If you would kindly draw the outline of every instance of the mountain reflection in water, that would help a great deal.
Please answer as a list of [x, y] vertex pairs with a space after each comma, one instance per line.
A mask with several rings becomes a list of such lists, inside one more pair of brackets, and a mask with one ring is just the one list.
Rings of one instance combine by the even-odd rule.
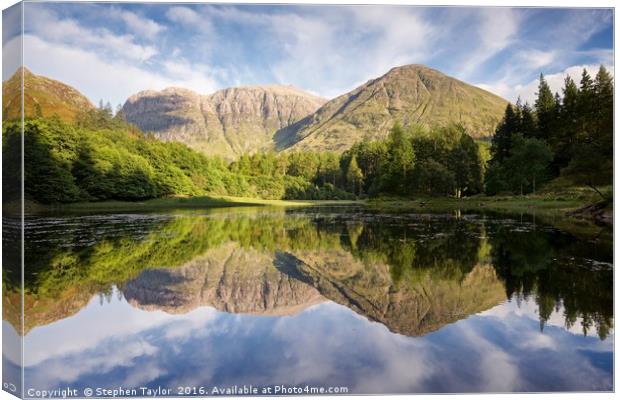
[[[483, 391], [606, 390], [612, 389], [613, 309], [612, 243], [606, 233], [594, 239], [579, 238], [547, 225], [503, 216], [380, 214], [361, 208], [327, 208], [276, 210], [262, 208], [159, 214], [72, 216], [33, 216], [26, 219], [25, 352], [26, 377], [40, 385], [64, 382], [82, 388], [99, 379], [110, 385], [316, 384], [349, 386], [356, 393]], [[19, 274], [9, 267], [5, 275], [5, 304], [15, 304]], [[16, 328], [19, 314], [5, 307], [3, 319]], [[478, 371], [461, 369], [460, 365], [478, 365]], [[59, 363], [69, 366], [61, 373], [53, 368]], [[87, 355], [91, 361], [82, 366], [77, 360]]]

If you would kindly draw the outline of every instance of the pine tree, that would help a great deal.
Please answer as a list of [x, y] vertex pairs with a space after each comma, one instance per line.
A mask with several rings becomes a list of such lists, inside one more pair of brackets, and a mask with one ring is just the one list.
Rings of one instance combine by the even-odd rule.
[[594, 89], [594, 83], [591, 78], [586, 69], [583, 69], [579, 92], [578, 105], [578, 117], [579, 115], [577, 126], [578, 131], [577, 133], [581, 140], [589, 141], [590, 130], [595, 118], [594, 113], [594, 98], [595, 94]]
[[579, 90], [571, 77], [567, 76], [564, 82], [563, 92], [561, 103], [558, 112], [558, 117], [557, 132], [555, 136], [555, 140], [552, 144], [552, 149], [554, 152], [554, 158], [551, 168], [554, 174], [558, 174], [561, 170], [567, 166], [570, 160], [577, 130], [579, 107]]
[[566, 175], [572, 178], [575, 182], [588, 185], [601, 196], [604, 200], [608, 200], [597, 186], [611, 184], [613, 180], [613, 80], [605, 68], [601, 66], [594, 82], [585, 69], [583, 71], [578, 100], [578, 118], [576, 142], [570, 163], [565, 170]]
[[574, 131], [574, 126], [577, 122], [577, 117], [579, 105], [579, 90], [573, 79], [569, 76], [567, 76], [564, 81], [563, 96], [561, 112], [561, 119], [565, 122], [564, 128], [573, 129]]
[[542, 73], [540, 77], [537, 96], [534, 107], [536, 112], [538, 123], [537, 138], [546, 139], [553, 133], [556, 117], [556, 101], [550, 88]]
[[519, 132], [525, 137], [535, 137], [537, 128], [535, 117], [532, 110], [530, 105], [526, 102], [521, 108], [520, 115], [521, 113], [520, 127]]
[[596, 115], [595, 121], [597, 130], [596, 134], [600, 135], [613, 134], [613, 107], [614, 103], [613, 98], [613, 79], [605, 67], [601, 65], [594, 82], [594, 111]]
[[495, 134], [492, 139], [491, 152], [492, 160], [501, 163], [502, 161], [510, 156], [512, 145], [512, 137], [519, 131], [520, 121], [519, 121], [512, 105], [508, 104], [506, 108], [504, 116], [497, 128]]

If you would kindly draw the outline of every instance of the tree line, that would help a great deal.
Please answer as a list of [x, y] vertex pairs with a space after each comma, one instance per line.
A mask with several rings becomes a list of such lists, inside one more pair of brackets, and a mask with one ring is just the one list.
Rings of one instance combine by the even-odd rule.
[[535, 192], [541, 183], [560, 176], [566, 177], [575, 183], [587, 185], [604, 197], [598, 186], [611, 184], [613, 172], [613, 78], [602, 65], [593, 80], [584, 68], [579, 87], [569, 75], [565, 79], [562, 94], [552, 92], [544, 76], [540, 75], [537, 97], [533, 106], [518, 101], [516, 105], [508, 104], [503, 119], [498, 126], [492, 140], [490, 161], [485, 179], [485, 191], [490, 195], [505, 192], [521, 194]]
[[[455, 195], [474, 194], [482, 191], [482, 173], [483, 165], [478, 146], [460, 125], [431, 129], [413, 127], [406, 130], [396, 124], [385, 140], [363, 141], [341, 154], [330, 152], [269, 152], [244, 155], [230, 163], [219, 157], [201, 154], [180, 143], [159, 141], [154, 135], [145, 133], [125, 122], [120, 114], [114, 115], [108, 106], [79, 114], [72, 125], [57, 118], [27, 118], [24, 124], [24, 164], [25, 192], [27, 198], [44, 204], [86, 201], [123, 200], [131, 201], [174, 196], [224, 195], [273, 199], [338, 199], [342, 200], [381, 195], [411, 195], [415, 193], [438, 195]], [[5, 122], [3, 136], [5, 193], [8, 199], [19, 197], [21, 133], [21, 122]]]

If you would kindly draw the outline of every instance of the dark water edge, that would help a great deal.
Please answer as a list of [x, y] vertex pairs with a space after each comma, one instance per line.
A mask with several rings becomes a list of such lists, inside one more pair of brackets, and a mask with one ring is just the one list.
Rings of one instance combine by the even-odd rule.
[[[95, 384], [104, 387], [278, 385], [345, 386], [353, 393], [433, 393], [448, 392], [612, 390], [613, 345], [613, 249], [611, 232], [604, 229], [593, 234], [582, 229], [557, 229], [565, 222], [524, 214], [510, 215], [489, 211], [440, 213], [380, 212], [359, 206], [337, 207], [323, 206], [287, 209], [267, 207], [84, 215], [30, 215], [26, 218], [25, 345], [26, 381], [38, 388], [64, 384], [81, 390]], [[15, 287], [16, 277], [9, 269], [4, 278], [5, 288]], [[4, 324], [14, 323], [14, 317], [5, 311]], [[15, 361], [13, 356], [4, 356], [5, 367]]]

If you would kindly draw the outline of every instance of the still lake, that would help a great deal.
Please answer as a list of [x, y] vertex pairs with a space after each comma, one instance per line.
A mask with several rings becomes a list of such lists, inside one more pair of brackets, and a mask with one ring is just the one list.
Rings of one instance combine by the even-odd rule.
[[[460, 212], [445, 214], [384, 213], [360, 207], [283, 208], [233, 208], [132, 214], [64, 215], [30, 215], [26, 219], [24, 374], [26, 389], [83, 388], [169, 388], [175, 396], [179, 387], [286, 386], [346, 387], [349, 393], [509, 392], [514, 391], [608, 391], [613, 389], [613, 251], [610, 231], [585, 235], [569, 233], [529, 215], [503, 215]], [[16, 337], [17, 314], [3, 313], [3, 334]], [[17, 371], [19, 351], [4, 350], [4, 369]], [[5, 274], [5, 302], [11, 303], [11, 291], [19, 276], [10, 271]]]

